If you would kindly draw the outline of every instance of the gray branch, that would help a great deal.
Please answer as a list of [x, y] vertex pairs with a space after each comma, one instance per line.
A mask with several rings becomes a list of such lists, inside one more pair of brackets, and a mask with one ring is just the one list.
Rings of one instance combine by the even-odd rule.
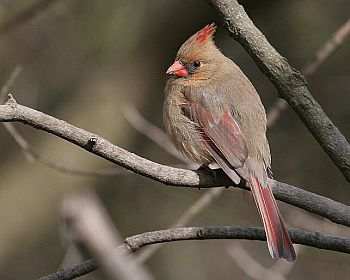
[[[167, 185], [182, 187], [203, 188], [226, 186], [232, 186], [232, 182], [222, 172], [194, 171], [171, 167], [156, 163], [136, 155], [111, 143], [107, 140], [97, 135], [82, 129], [43, 113], [19, 104], [11, 97], [5, 105], [0, 105], [0, 122], [20, 122], [55, 135], [68, 141], [94, 154], [136, 173]], [[275, 197], [280, 200], [326, 218], [336, 223], [348, 226], [350, 226], [350, 207], [325, 197], [291, 186], [287, 184], [272, 180], [271, 183]], [[244, 184], [234, 186], [247, 190]]]
[[[127, 250], [130, 252], [134, 252], [145, 246], [160, 243], [189, 240], [227, 239], [266, 240], [265, 233], [262, 228], [252, 227], [224, 226], [220, 227], [191, 227], [179, 228], [148, 232], [129, 237], [125, 241], [125, 245], [116, 250]], [[296, 229], [290, 229], [289, 232], [294, 243], [300, 244], [320, 249], [328, 250], [346, 253], [350, 254], [350, 239], [338, 237], [317, 232], [312, 232]], [[82, 263], [40, 278], [39, 280], [70, 280], [89, 273], [97, 269], [97, 265], [94, 260], [90, 259]]]
[[261, 31], [256, 27], [243, 8], [236, 0], [211, 0], [211, 2], [217, 9], [225, 20], [228, 29], [233, 38], [241, 44], [255, 61], [257, 65], [276, 87], [281, 97], [286, 100], [298, 115], [321, 146], [340, 170], [348, 181], [350, 181], [350, 145], [343, 135], [328, 117], [319, 104], [312, 96], [303, 75], [298, 71], [292, 67], [284, 57], [280, 55], [268, 41]]

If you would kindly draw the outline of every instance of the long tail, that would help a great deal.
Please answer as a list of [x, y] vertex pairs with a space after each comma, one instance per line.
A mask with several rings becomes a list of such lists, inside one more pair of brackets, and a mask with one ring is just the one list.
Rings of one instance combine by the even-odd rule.
[[253, 196], [261, 216], [264, 226], [266, 234], [269, 251], [273, 258], [284, 258], [289, 261], [294, 261], [296, 257], [295, 251], [287, 230], [280, 213], [276, 202], [274, 198], [270, 186], [262, 186], [259, 182], [255, 177], [251, 176], [250, 179], [250, 183]]
[[[211, 154], [224, 171], [231, 179], [235, 183], [239, 183], [241, 178], [248, 179], [253, 195], [255, 201], [264, 225], [269, 251], [273, 258], [284, 258], [289, 261], [294, 261], [296, 257], [295, 251], [287, 230], [280, 213], [276, 202], [269, 186], [262, 186], [257, 179], [257, 178], [251, 175], [248, 169], [243, 168], [234, 170], [223, 158], [218, 152], [208, 145], [208, 148]], [[237, 175], [240, 174], [240, 177]]]

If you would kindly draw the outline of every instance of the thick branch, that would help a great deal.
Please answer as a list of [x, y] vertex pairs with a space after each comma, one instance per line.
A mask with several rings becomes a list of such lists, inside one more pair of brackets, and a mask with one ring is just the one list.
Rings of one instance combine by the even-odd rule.
[[258, 28], [254, 24], [247, 14], [242, 6], [235, 0], [211, 0], [211, 2], [219, 11], [225, 20], [230, 33], [246, 50], [255, 61], [258, 66], [272, 82], [278, 90], [281, 97], [286, 100], [299, 116], [319, 143], [343, 174], [348, 181], [350, 181], [350, 145], [346, 139], [325, 113], [321, 107], [311, 94], [304, 77], [300, 72], [290, 66], [286, 59], [277, 52]]
[[[170, 167], [153, 162], [129, 152], [111, 143], [104, 138], [43, 113], [16, 103], [14, 99], [10, 99], [5, 105], [0, 105], [0, 122], [20, 122], [55, 135], [68, 141], [90, 152], [136, 173], [167, 185], [187, 187], [203, 188], [225, 186], [232, 186], [232, 182], [222, 173], [213, 174], [203, 171], [194, 171]], [[316, 194], [276, 181], [272, 180], [271, 183], [276, 198], [280, 200], [326, 218], [336, 223], [350, 226], [350, 207]], [[244, 185], [239, 185], [240, 188], [246, 189]]]
[[[126, 249], [131, 252], [134, 252], [145, 246], [158, 243], [188, 240], [228, 239], [266, 240], [265, 234], [262, 228], [249, 227], [245, 228], [241, 227], [226, 226], [224, 227], [193, 227], [179, 228], [164, 230], [149, 232], [144, 233], [127, 238], [123, 247], [119, 247], [118, 249]], [[316, 232], [309, 232], [297, 229], [289, 230], [293, 242], [296, 243], [321, 249], [341, 252], [350, 253], [350, 239], [332, 236]], [[92, 260], [88, 260], [80, 264], [74, 266], [65, 270], [60, 271], [41, 278], [38, 280], [70, 280], [89, 273], [97, 269], [96, 263]]]

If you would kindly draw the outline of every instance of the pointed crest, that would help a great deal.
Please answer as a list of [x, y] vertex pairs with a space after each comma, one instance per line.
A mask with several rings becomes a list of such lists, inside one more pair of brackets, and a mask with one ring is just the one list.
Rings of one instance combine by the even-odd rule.
[[207, 25], [199, 31], [197, 32], [195, 36], [196, 42], [200, 43], [204, 43], [205, 42], [210, 38], [212, 37], [216, 30], [216, 26], [215, 23], [212, 23]]

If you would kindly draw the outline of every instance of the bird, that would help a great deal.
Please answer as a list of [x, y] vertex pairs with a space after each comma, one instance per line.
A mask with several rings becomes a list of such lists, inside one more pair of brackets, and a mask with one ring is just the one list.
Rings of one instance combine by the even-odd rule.
[[272, 258], [282, 258], [288, 261], [293, 261], [297, 258], [294, 247], [272, 192], [269, 180], [271, 176], [271, 158], [270, 149], [266, 134], [267, 124], [265, 109], [256, 90], [248, 78], [236, 64], [219, 50], [214, 41], [216, 26], [214, 22], [207, 25], [186, 40], [179, 49], [173, 63], [166, 71], [167, 79], [164, 91], [163, 120], [165, 129], [176, 147], [186, 158], [198, 164], [203, 168], [221, 168], [235, 185], [243, 182], [250, 188], [264, 227], [269, 251]]

